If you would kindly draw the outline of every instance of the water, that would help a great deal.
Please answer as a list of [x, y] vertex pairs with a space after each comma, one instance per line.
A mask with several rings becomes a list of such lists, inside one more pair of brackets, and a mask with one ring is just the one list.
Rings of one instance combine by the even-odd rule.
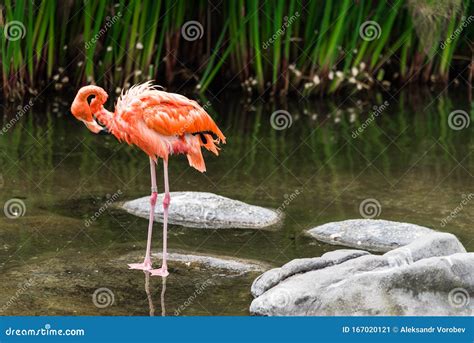
[[[448, 115], [454, 110], [462, 110], [474, 115], [463, 92], [442, 94], [418, 91], [401, 93], [394, 97], [382, 94], [358, 101], [353, 97], [329, 101], [296, 101], [286, 104], [240, 103], [236, 94], [228, 94], [212, 103], [212, 112], [220, 114], [218, 122], [229, 140], [218, 158], [205, 152], [208, 173], [201, 174], [188, 166], [184, 157], [174, 157], [170, 163], [170, 189], [177, 191], [209, 191], [253, 204], [282, 209], [286, 214], [284, 223], [268, 230], [208, 230], [171, 227], [168, 245], [172, 251], [218, 255], [259, 261], [276, 267], [295, 258], [318, 256], [337, 247], [317, 242], [303, 234], [306, 229], [327, 222], [361, 217], [358, 206], [366, 199], [375, 199], [380, 205], [378, 218], [409, 222], [456, 234], [469, 251], [474, 251], [472, 208], [469, 195], [474, 192], [472, 127], [454, 131], [448, 124]], [[142, 272], [126, 270], [125, 262], [139, 262], [145, 247], [147, 222], [106, 204], [111, 199], [128, 200], [149, 194], [148, 159], [144, 154], [107, 136], [95, 136], [66, 112], [71, 97], [35, 102], [30, 112], [16, 117], [16, 108], [4, 105], [3, 126], [12, 126], [0, 139], [0, 200], [2, 205], [15, 198], [19, 206], [10, 205], [10, 218], [0, 215], [1, 313], [14, 315], [246, 315], [251, 301], [250, 284], [259, 273], [241, 275], [171, 263], [171, 276], [167, 278], [165, 293], [161, 278], [147, 278]], [[291, 114], [292, 126], [283, 130], [274, 130], [270, 123], [271, 112], [283, 108]], [[152, 250], [159, 251], [161, 247], [161, 225], [156, 223]], [[380, 106], [386, 100], [388, 105], [370, 120], [374, 105]], [[102, 292], [101, 303], [93, 304], [94, 292]], [[462, 208], [452, 217], [447, 216], [462, 204]], [[365, 129], [359, 135], [352, 133], [363, 125]], [[158, 179], [162, 179], [162, 169], [158, 168]]]

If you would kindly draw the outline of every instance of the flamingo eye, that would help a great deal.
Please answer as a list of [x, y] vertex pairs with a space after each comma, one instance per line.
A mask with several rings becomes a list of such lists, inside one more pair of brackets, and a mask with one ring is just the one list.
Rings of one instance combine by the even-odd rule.
[[95, 97], [95, 95], [93, 94], [89, 95], [87, 98], [87, 102], [89, 105], [89, 107], [92, 101]]

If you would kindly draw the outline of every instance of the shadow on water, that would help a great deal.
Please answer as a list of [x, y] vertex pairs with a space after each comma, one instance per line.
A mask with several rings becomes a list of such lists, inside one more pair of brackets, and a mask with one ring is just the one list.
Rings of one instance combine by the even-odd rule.
[[[171, 190], [209, 191], [257, 205], [284, 209], [284, 223], [270, 230], [208, 230], [171, 227], [169, 247], [187, 252], [232, 256], [279, 265], [295, 258], [317, 256], [336, 247], [314, 241], [303, 234], [306, 229], [327, 222], [361, 217], [358, 205], [366, 198], [376, 199], [380, 204], [379, 218], [411, 222], [456, 234], [469, 251], [474, 251], [472, 203], [467, 203], [454, 216], [450, 215], [473, 190], [473, 152], [472, 126], [459, 130], [450, 127], [450, 112], [461, 110], [474, 120], [474, 108], [459, 94], [432, 94], [427, 91], [401, 92], [396, 98], [379, 93], [368, 99], [353, 100], [295, 101], [282, 104], [241, 102], [233, 93], [212, 102], [211, 114], [215, 114], [228, 139], [218, 158], [206, 153], [207, 173], [201, 174], [190, 168], [182, 156], [172, 159], [170, 165]], [[45, 103], [38, 102], [23, 116], [16, 108], [4, 107], [2, 126], [10, 128], [0, 136], [0, 199], [3, 205], [13, 198], [25, 205], [13, 210], [13, 219], [2, 215], [0, 234], [1, 281], [6, 289], [0, 298], [3, 314], [158, 315], [158, 302], [164, 315], [164, 285], [160, 280], [129, 271], [115, 259], [133, 252], [138, 259], [145, 245], [147, 222], [115, 208], [111, 203], [140, 197], [149, 193], [148, 159], [140, 151], [117, 142], [113, 137], [95, 136], [68, 114], [66, 99], [54, 99]], [[235, 276], [177, 266], [167, 281], [166, 313], [170, 315], [248, 314], [250, 284], [257, 274]], [[92, 305], [91, 296], [100, 287], [112, 289], [115, 299], [114, 304], [103, 309]], [[156, 223], [153, 244], [154, 252], [161, 248], [161, 225]], [[209, 279], [213, 279], [212, 290], [205, 289], [196, 296], [196, 287]], [[271, 122], [271, 114], [277, 111], [285, 116], [286, 122]], [[30, 287], [21, 286], [25, 282], [25, 274], [34, 278]]]

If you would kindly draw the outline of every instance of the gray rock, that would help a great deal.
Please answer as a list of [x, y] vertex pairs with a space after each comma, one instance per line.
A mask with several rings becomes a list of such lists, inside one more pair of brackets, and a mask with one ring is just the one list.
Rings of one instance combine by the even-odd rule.
[[459, 241], [453, 234], [438, 232], [433, 232], [432, 234], [425, 236], [420, 239], [414, 241], [408, 245], [388, 252], [384, 254], [390, 264], [398, 265], [409, 264], [422, 259], [430, 257], [443, 256], [447, 256], [458, 253], [465, 253], [466, 251], [462, 244]]
[[324, 268], [328, 266], [338, 264], [353, 258], [368, 254], [366, 251], [354, 250], [338, 250], [338, 251], [326, 253], [321, 257], [297, 259], [291, 261], [280, 268], [275, 268], [268, 271], [258, 277], [253, 283], [251, 287], [251, 292], [254, 297], [258, 297], [269, 289], [288, 277], [296, 274]]
[[[168, 253], [168, 260], [182, 263], [189, 266], [197, 266], [212, 269], [217, 269], [224, 270], [230, 273], [235, 273], [239, 274], [251, 272], [261, 272], [269, 269], [269, 266], [263, 263], [255, 261], [228, 257], [190, 254], [171, 252], [173, 253]], [[151, 256], [160, 262], [162, 258], [162, 253], [156, 253]]]
[[[241, 275], [247, 273], [261, 273], [272, 268], [272, 266], [263, 262], [254, 260], [238, 258], [230, 256], [202, 254], [195, 253], [191, 254], [187, 253], [184, 251], [175, 250], [168, 253], [168, 265], [171, 269], [176, 266], [184, 267], [187, 269], [211, 270], [217, 274], [221, 274], [223, 273], [227, 276], [232, 276]], [[124, 266], [132, 261], [139, 261], [143, 259], [143, 251], [137, 251], [121, 256], [113, 262], [119, 265], [124, 265]], [[162, 252], [157, 253], [152, 253], [152, 261], [155, 267], [159, 267], [162, 259]]]
[[383, 220], [365, 219], [355, 219], [329, 223], [307, 230], [310, 235], [320, 241], [335, 245], [340, 245], [373, 251], [385, 252], [405, 245], [425, 235], [436, 232], [428, 228], [413, 224]]
[[[273, 210], [248, 204], [210, 193], [202, 192], [170, 192], [171, 200], [169, 211], [169, 223], [172, 224], [195, 228], [225, 229], [226, 228], [262, 228], [275, 224], [281, 219], [279, 214]], [[144, 218], [148, 218], [150, 205], [148, 196], [123, 203], [121, 207], [130, 213]], [[163, 194], [159, 194], [155, 211], [155, 221], [163, 222]]]
[[[381, 255], [362, 254], [358, 256], [347, 251], [330, 253], [322, 256], [320, 260], [342, 257], [339, 263], [328, 264], [324, 267], [315, 264], [313, 269], [301, 272], [296, 267], [293, 274], [285, 278], [281, 278], [277, 284], [267, 289], [254, 299], [250, 307], [250, 312], [256, 315], [285, 316], [336, 315], [472, 315], [474, 311], [474, 273], [474, 253], [466, 253], [464, 248], [452, 234], [436, 233], [427, 237], [422, 237], [406, 246]], [[272, 276], [274, 269], [258, 277], [253, 286]], [[289, 263], [280, 269], [288, 269], [293, 265]], [[263, 287], [259, 287], [251, 292], [257, 294]]]

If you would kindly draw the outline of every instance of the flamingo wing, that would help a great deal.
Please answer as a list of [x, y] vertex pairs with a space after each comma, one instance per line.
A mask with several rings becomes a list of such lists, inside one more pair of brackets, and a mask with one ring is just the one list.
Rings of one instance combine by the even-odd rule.
[[225, 137], [214, 121], [209, 115], [197, 102], [180, 95], [166, 92], [155, 91], [156, 94], [141, 99], [145, 104], [143, 112], [143, 119], [149, 128], [163, 135], [170, 136], [181, 136], [187, 134], [195, 134], [204, 135], [204, 145], [206, 145], [208, 135], [214, 140], [212, 136], [216, 137], [216, 143], [222, 142], [225, 143]]

